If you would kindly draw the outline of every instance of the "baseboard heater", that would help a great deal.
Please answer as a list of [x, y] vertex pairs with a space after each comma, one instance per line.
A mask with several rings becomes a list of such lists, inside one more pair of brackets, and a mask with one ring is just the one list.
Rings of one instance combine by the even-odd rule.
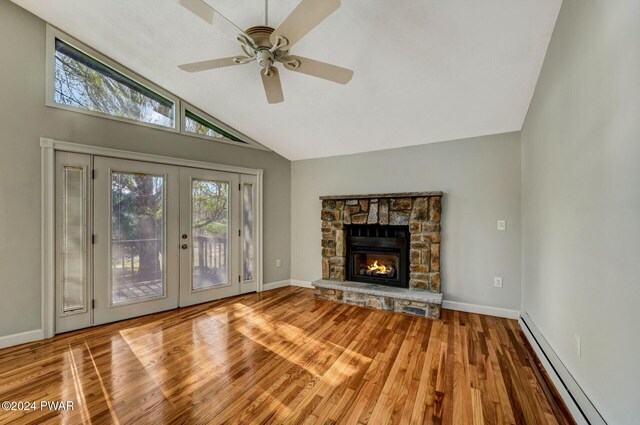
[[529, 315], [525, 311], [520, 317], [519, 322], [527, 339], [532, 346], [564, 401], [574, 418], [578, 424], [601, 425], [608, 425], [598, 411], [546, 340]]

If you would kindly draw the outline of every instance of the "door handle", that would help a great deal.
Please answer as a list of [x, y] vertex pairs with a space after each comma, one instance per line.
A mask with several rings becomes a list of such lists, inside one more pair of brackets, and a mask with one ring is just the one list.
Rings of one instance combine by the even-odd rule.
[[188, 237], [188, 235], [186, 234], [182, 234], [182, 239], [187, 239]]
[[186, 244], [182, 244], [181, 247], [183, 249], [187, 249], [188, 247], [188, 245]]

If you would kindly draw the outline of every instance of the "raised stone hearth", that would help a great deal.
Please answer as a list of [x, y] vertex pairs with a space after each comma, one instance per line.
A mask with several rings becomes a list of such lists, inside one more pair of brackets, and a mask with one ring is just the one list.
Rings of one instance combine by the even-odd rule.
[[357, 282], [340, 282], [328, 280], [317, 280], [313, 284], [317, 298], [374, 308], [379, 309], [405, 313], [437, 319], [440, 317], [440, 308], [442, 300], [442, 294], [428, 291], [419, 291], [402, 288], [386, 287], [373, 284]]
[[[320, 197], [322, 204], [321, 218], [322, 222], [322, 280], [314, 282], [316, 296], [320, 298], [383, 309], [397, 311], [439, 319], [441, 299], [440, 255], [441, 233], [441, 204], [442, 192], [411, 192], [402, 193], [326, 196]], [[351, 225], [408, 226], [410, 235], [408, 288], [390, 288], [374, 284], [355, 282], [345, 282], [347, 262], [347, 245], [345, 227]], [[411, 297], [412, 292], [418, 297]]]

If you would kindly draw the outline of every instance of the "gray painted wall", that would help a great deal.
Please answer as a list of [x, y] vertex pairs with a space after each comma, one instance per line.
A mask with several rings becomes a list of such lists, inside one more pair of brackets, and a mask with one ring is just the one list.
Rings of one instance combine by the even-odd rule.
[[[183, 136], [168, 132], [57, 109], [45, 107], [45, 22], [5, 0], [0, 2], [0, 51], [3, 55], [0, 70], [0, 306], [0, 336], [36, 329], [40, 329], [40, 158], [39, 137], [49, 137], [66, 141], [196, 160], [264, 169], [265, 194], [264, 225], [264, 237], [265, 283], [289, 279], [290, 239], [290, 162], [277, 154], [244, 148]], [[283, 260], [282, 268], [274, 268], [278, 258]]]
[[[640, 308], [640, 139], [640, 1], [590, 1], [564, 0], [532, 103], [522, 131], [523, 262], [523, 306], [567, 368], [609, 424], [636, 424], [640, 415], [640, 368], [637, 363], [640, 358]], [[580, 358], [574, 349], [574, 334], [581, 336], [582, 354]]]
[[[292, 265], [291, 278], [310, 282], [321, 277], [320, 195], [442, 190], [445, 194], [443, 199], [442, 246], [442, 284], [445, 300], [520, 310], [520, 142], [518, 132], [498, 135], [368, 153], [292, 162]], [[498, 233], [496, 226], [497, 219], [507, 220], [507, 231]], [[503, 289], [493, 287], [494, 276], [502, 276], [504, 281]]]

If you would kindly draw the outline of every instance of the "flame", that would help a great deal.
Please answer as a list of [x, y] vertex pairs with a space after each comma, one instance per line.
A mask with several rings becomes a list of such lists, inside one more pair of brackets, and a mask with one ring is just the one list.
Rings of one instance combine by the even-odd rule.
[[375, 260], [373, 264], [367, 266], [368, 271], [375, 271], [376, 274], [388, 274], [390, 271], [386, 266], [378, 264], [378, 260]]

